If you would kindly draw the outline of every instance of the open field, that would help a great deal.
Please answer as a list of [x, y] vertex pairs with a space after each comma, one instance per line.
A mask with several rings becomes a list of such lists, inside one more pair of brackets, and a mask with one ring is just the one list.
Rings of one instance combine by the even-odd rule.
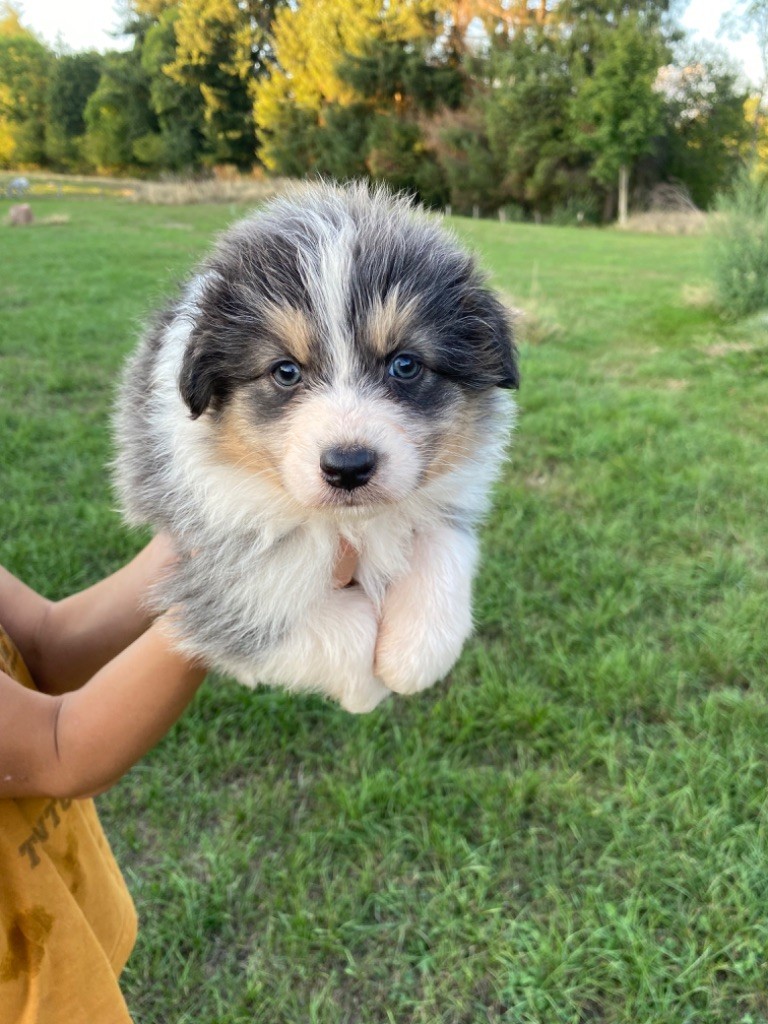
[[[707, 303], [704, 239], [456, 220], [456, 231], [478, 249], [500, 288], [533, 316], [523, 351], [520, 425], [485, 538], [483, 571], [477, 586], [477, 634], [448, 683], [415, 700], [395, 700], [366, 718], [353, 718], [324, 702], [209, 681], [182, 723], [98, 805], [139, 907], [143, 930], [123, 983], [137, 1024], [764, 1024], [768, 1021], [768, 457], [768, 333], [764, 322], [722, 326]], [[67, 223], [0, 230], [4, 269], [0, 282], [1, 561], [47, 595], [60, 596], [117, 567], [142, 541], [122, 528], [111, 506], [108, 478], [110, 402], [116, 375], [143, 315], [241, 207], [166, 208], [53, 197], [36, 202], [38, 215], [70, 217]]]

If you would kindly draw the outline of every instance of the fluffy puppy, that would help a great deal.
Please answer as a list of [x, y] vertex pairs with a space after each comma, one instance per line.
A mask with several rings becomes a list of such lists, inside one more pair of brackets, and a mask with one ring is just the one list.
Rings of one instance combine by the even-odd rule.
[[[383, 190], [322, 184], [298, 188], [229, 230], [173, 303], [156, 318], [127, 367], [116, 413], [117, 483], [126, 517], [173, 534], [181, 560], [156, 594], [157, 608], [174, 606], [173, 631], [179, 646], [251, 686], [261, 682], [328, 694], [353, 713], [371, 710], [392, 691], [406, 695], [428, 687], [449, 672], [471, 630], [471, 584], [477, 561], [476, 531], [502, 458], [513, 408], [503, 391], [519, 383], [510, 320], [469, 257], [437, 223]], [[334, 590], [332, 566], [343, 537], [360, 553], [355, 584]]]

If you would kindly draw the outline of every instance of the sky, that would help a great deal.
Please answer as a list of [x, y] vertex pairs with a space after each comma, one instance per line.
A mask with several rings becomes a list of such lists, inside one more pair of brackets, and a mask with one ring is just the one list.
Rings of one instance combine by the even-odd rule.
[[[115, 0], [20, 0], [19, 5], [23, 14], [22, 21], [50, 44], [62, 43], [71, 50], [119, 48], [122, 44], [111, 35], [119, 25], [120, 21]], [[757, 46], [754, 40], [746, 38], [736, 41], [728, 40], [719, 29], [721, 15], [733, 5], [733, 0], [690, 0], [681, 22], [698, 39], [719, 42], [729, 51], [743, 68], [747, 76], [756, 84], [760, 74], [760, 60]]]

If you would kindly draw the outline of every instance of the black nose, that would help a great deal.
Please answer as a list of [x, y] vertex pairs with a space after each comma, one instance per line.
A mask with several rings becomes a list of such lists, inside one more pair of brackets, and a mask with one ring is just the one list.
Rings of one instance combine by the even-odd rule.
[[374, 474], [377, 463], [376, 453], [366, 448], [357, 446], [348, 448], [336, 447], [330, 449], [323, 453], [320, 459], [320, 467], [325, 480], [334, 487], [350, 491], [366, 484]]

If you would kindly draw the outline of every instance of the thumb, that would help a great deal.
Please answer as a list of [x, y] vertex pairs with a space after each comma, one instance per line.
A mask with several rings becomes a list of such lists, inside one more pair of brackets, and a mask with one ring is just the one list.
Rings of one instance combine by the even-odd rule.
[[335, 588], [342, 588], [348, 585], [352, 580], [356, 571], [358, 562], [358, 552], [345, 538], [341, 538], [337, 552], [334, 567], [333, 579]]

